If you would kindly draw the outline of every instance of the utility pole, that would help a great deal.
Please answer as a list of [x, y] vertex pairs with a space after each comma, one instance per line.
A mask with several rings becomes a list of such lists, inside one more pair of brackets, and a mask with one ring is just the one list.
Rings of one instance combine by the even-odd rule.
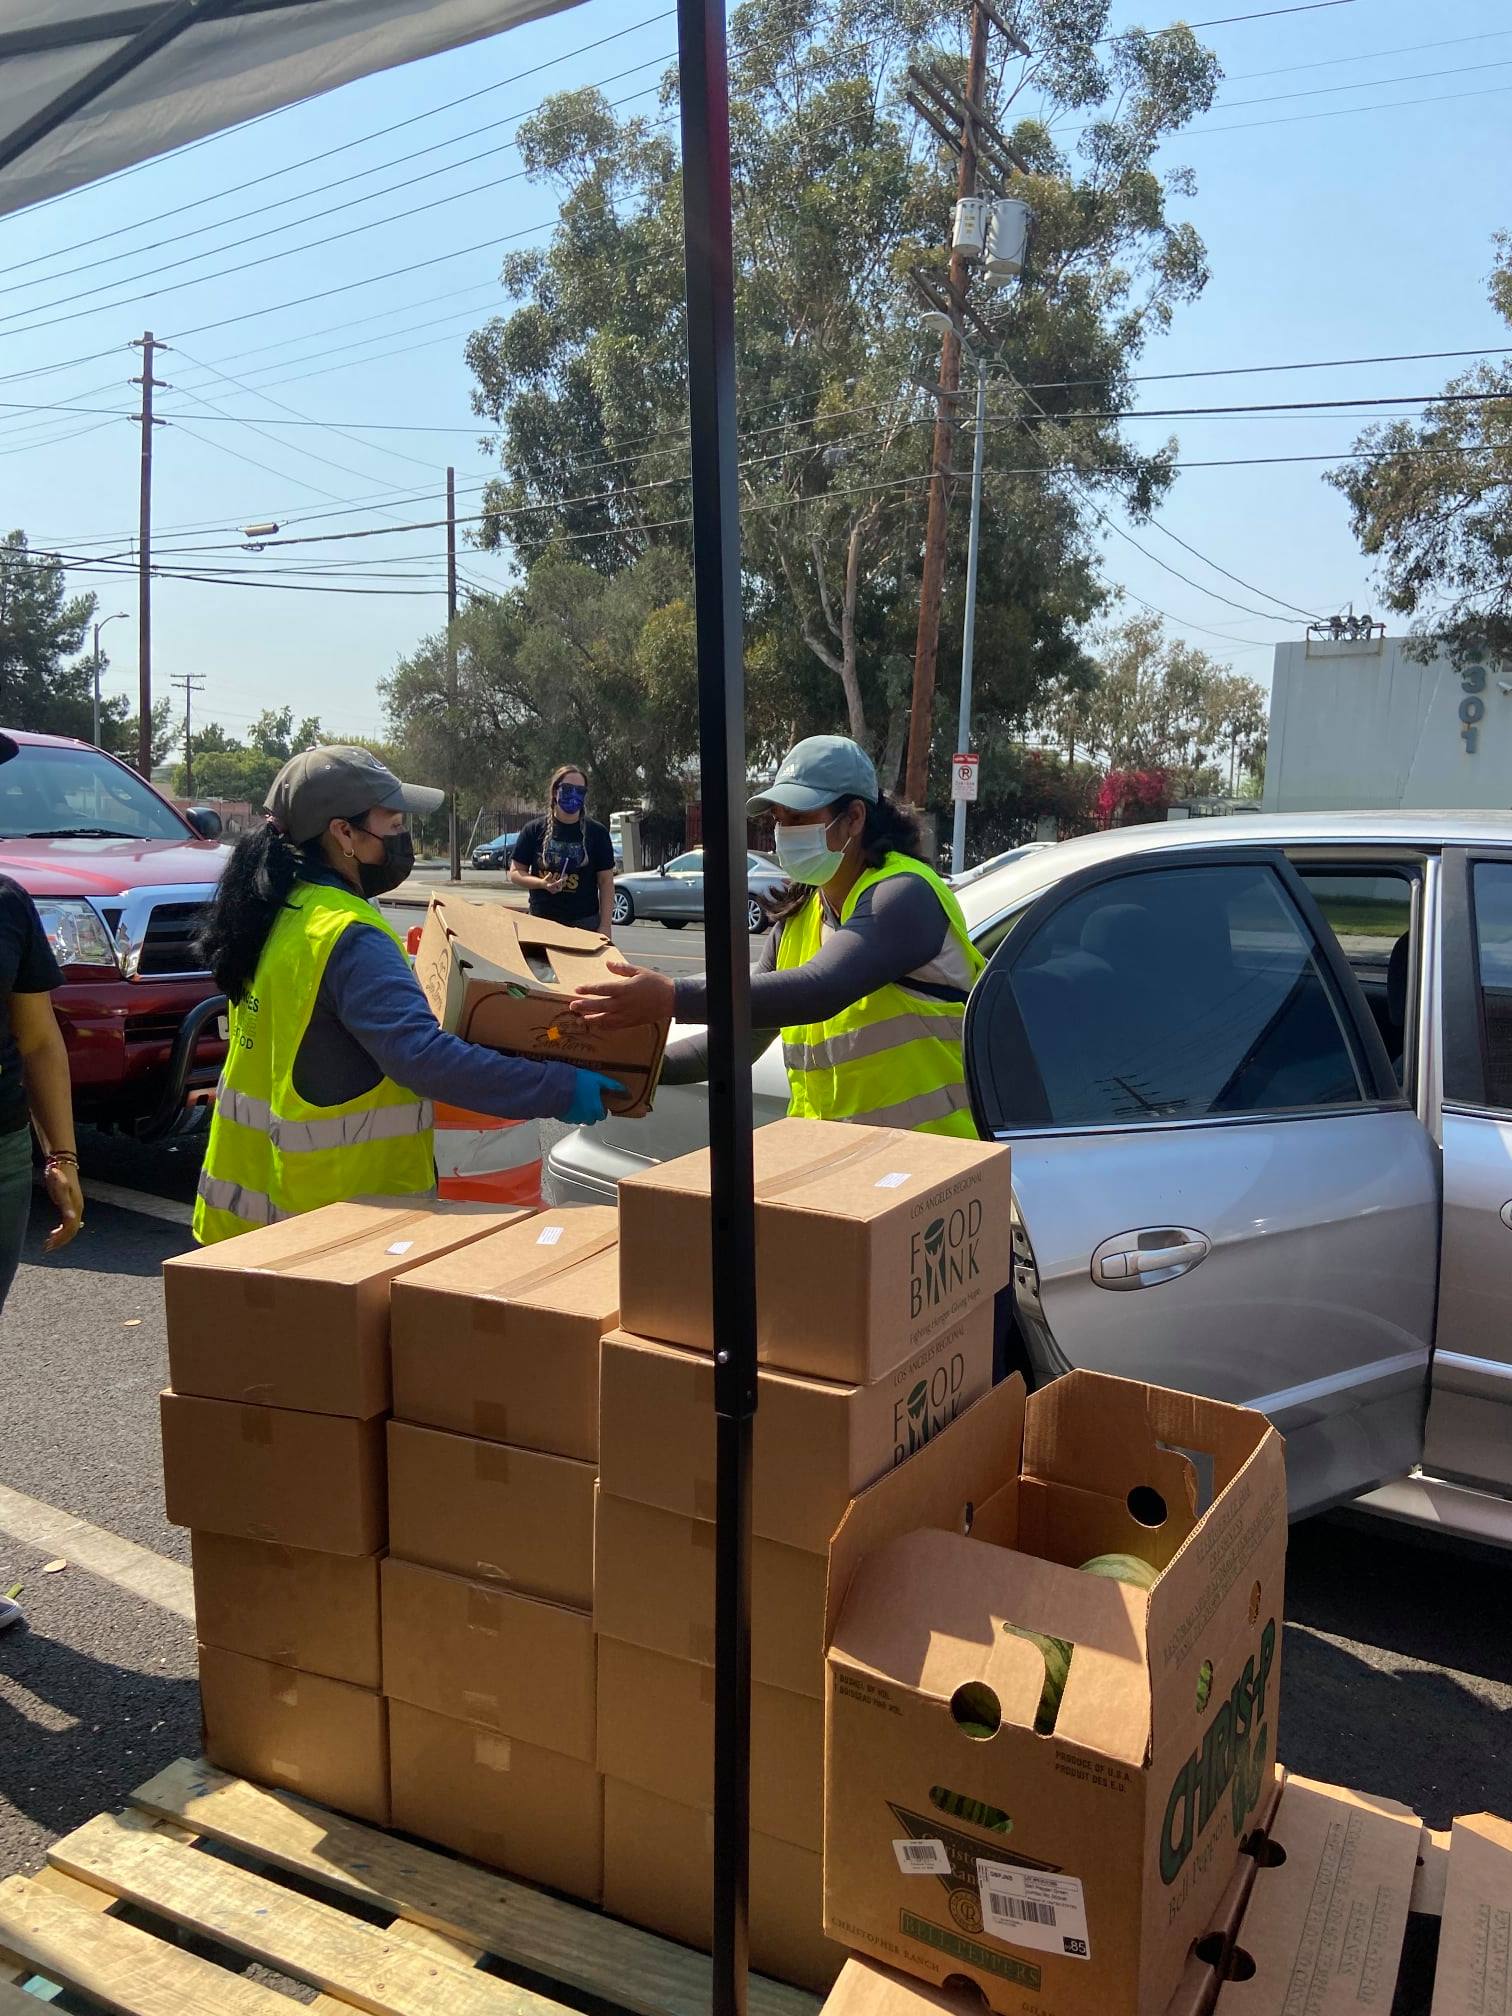
[[454, 467], [448, 466], [446, 473], [447, 526], [447, 661], [448, 687], [448, 800], [450, 881], [461, 882], [460, 834], [457, 801], [457, 739], [458, 669], [455, 630], [457, 615], [456, 512]]
[[192, 797], [194, 792], [192, 738], [192, 702], [194, 693], [203, 690], [205, 683], [203, 676], [191, 675], [175, 676], [171, 681], [172, 685], [182, 690], [184, 694], [184, 738], [186, 795]]
[[151, 580], [151, 539], [153, 428], [166, 423], [153, 418], [153, 390], [171, 388], [153, 376], [154, 351], [168, 348], [148, 330], [135, 346], [143, 351], [143, 373], [135, 382], [142, 387], [139, 421], [141, 428], [138, 557], [139, 585], [139, 722], [138, 767], [142, 777], [150, 779], [152, 765]]
[[[977, 353], [973, 360], [976, 372], [975, 432], [967, 573], [958, 720], [957, 749], [963, 753], [971, 751], [971, 726], [974, 644], [986, 410], [987, 376], [985, 357]], [[952, 866], [955, 876], [963, 875], [966, 865], [965, 840], [967, 804], [965, 800], [957, 797], [953, 810]]]
[[[961, 347], [956, 329], [948, 328], [942, 336], [939, 380], [940, 392], [934, 436], [910, 715], [909, 741], [904, 794], [909, 805], [922, 810], [927, 797], [931, 719], [935, 688], [953, 444], [953, 403], [959, 388]], [[957, 185], [959, 199], [976, 194], [977, 150], [976, 121], [970, 109], [983, 101], [990, 11], [981, 0], [974, 0], [966, 90], [968, 103], [962, 127]], [[953, 248], [949, 268], [949, 291], [953, 298], [965, 298], [969, 269], [963, 252]]]

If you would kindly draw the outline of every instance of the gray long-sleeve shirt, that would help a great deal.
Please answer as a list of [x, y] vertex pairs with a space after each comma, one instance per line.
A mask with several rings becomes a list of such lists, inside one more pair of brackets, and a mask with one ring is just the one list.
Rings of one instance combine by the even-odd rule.
[[[750, 980], [754, 1058], [766, 1049], [780, 1027], [826, 1020], [877, 989], [931, 964], [943, 952], [950, 925], [936, 893], [922, 877], [897, 873], [863, 891], [846, 923], [833, 925], [814, 957], [798, 967], [779, 971], [776, 964], [782, 925], [768, 934]], [[708, 1074], [708, 1038], [702, 1032], [669, 1045], [661, 1080], [672, 1085], [701, 1082]], [[703, 974], [678, 979], [675, 986], [675, 1015], [679, 1021], [704, 1022], [708, 1013], [707, 985]]]

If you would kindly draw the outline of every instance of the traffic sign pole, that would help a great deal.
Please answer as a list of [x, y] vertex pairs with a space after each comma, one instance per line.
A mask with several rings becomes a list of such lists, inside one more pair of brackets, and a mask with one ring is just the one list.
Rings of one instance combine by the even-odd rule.
[[[974, 644], [986, 408], [987, 377], [984, 360], [980, 355], [976, 356], [976, 397], [975, 434], [958, 727], [958, 743], [961, 751], [970, 751]], [[961, 875], [966, 867], [965, 839], [967, 795], [953, 791], [954, 807], [952, 857], [954, 874]], [[973, 767], [969, 800], [976, 799], [975, 771]]]

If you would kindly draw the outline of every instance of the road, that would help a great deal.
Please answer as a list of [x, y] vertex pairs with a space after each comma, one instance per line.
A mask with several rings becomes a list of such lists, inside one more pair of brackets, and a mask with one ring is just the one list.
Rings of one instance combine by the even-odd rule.
[[[196, 1175], [193, 1151], [150, 1150], [86, 1135], [82, 1150], [90, 1196], [85, 1233], [64, 1256], [40, 1258], [43, 1205], [1, 1330], [6, 1402], [0, 1413], [0, 1589], [20, 1580], [29, 1627], [0, 1635], [0, 1876], [39, 1864], [48, 1841], [105, 1807], [199, 1741], [185, 1535], [165, 1525], [159, 1480], [156, 1397], [167, 1376], [159, 1265], [188, 1245], [187, 1205]], [[1290, 1546], [1278, 1753], [1297, 1771], [1401, 1799], [1442, 1827], [1458, 1812], [1509, 1808], [1507, 1758], [1512, 1752], [1512, 1560], [1423, 1543], [1392, 1528], [1361, 1529], [1336, 1517], [1296, 1529]], [[643, 929], [626, 935], [629, 956], [686, 971], [701, 962], [700, 936]], [[49, 1575], [44, 1565], [62, 1557], [70, 1565]]]

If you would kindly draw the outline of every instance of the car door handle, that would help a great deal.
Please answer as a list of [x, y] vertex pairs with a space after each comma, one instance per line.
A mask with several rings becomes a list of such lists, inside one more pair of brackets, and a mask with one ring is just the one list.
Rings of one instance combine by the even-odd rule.
[[1146, 1228], [1113, 1236], [1096, 1247], [1091, 1260], [1091, 1276], [1095, 1285], [1119, 1291], [1158, 1285], [1188, 1272], [1208, 1256], [1212, 1244], [1204, 1234], [1188, 1227]]

